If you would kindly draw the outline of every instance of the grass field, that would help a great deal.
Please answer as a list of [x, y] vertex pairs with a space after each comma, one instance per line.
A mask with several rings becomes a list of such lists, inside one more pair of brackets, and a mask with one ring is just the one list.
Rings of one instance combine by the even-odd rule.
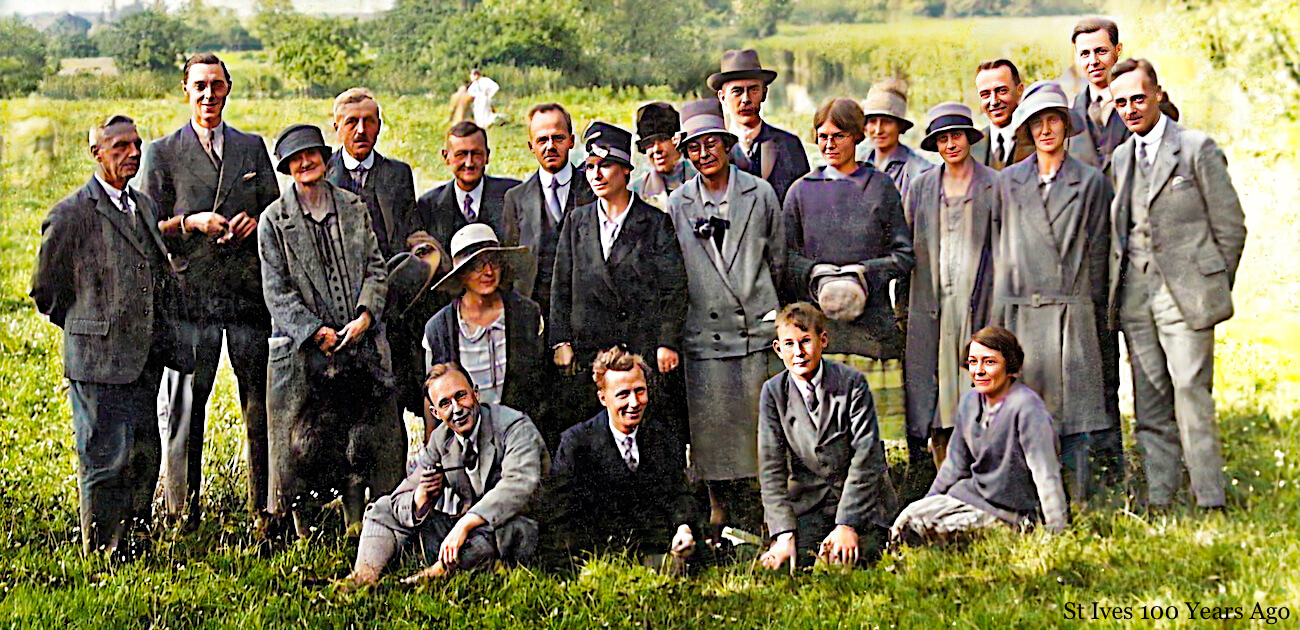
[[[1300, 608], [1300, 363], [1300, 267], [1292, 251], [1300, 240], [1300, 221], [1293, 213], [1298, 167], [1239, 126], [1211, 127], [1228, 139], [1233, 176], [1247, 209], [1250, 234], [1236, 290], [1238, 316], [1220, 329], [1216, 384], [1227, 461], [1230, 511], [1205, 517], [1186, 510], [1151, 518], [1130, 510], [1080, 513], [1066, 534], [1017, 536], [1000, 531], [956, 549], [905, 549], [887, 554], [874, 568], [853, 573], [784, 576], [756, 573], [748, 565], [712, 570], [688, 580], [661, 577], [618, 557], [597, 558], [581, 568], [548, 575], [525, 570], [454, 578], [448, 583], [407, 590], [390, 579], [370, 593], [342, 594], [321, 583], [346, 573], [355, 549], [335, 535], [279, 548], [256, 543], [240, 504], [244, 486], [239, 437], [242, 431], [228, 371], [222, 376], [211, 408], [205, 466], [208, 518], [194, 535], [166, 535], [149, 558], [117, 569], [79, 554], [72, 425], [61, 374], [59, 330], [42, 321], [26, 298], [41, 218], [53, 203], [85, 182], [92, 168], [83, 144], [85, 124], [115, 110], [135, 116], [147, 136], [156, 137], [183, 123], [188, 112], [179, 101], [99, 102], [0, 101], [6, 143], [0, 185], [0, 522], [0, 625], [25, 628], [358, 627], [423, 628], [469, 624], [525, 627], [964, 628], [1272, 626], [1251, 615], [1291, 615], [1276, 626], [1295, 626]], [[442, 100], [407, 97], [384, 100], [387, 127], [379, 150], [415, 165], [420, 190], [447, 176], [437, 153], [445, 111]], [[329, 123], [326, 100], [241, 101], [236, 94], [226, 118], [246, 130], [270, 136], [291, 122]], [[572, 108], [580, 126], [595, 117], [629, 126], [636, 104], [667, 93], [615, 94], [593, 90], [554, 95]], [[522, 175], [533, 167], [518, 123], [528, 103], [505, 103], [508, 124], [493, 130], [493, 173]], [[54, 155], [34, 156], [12, 131], [25, 126], [54, 130]], [[1187, 604], [1240, 608], [1245, 620], [1215, 622], [1192, 616]], [[1200, 67], [1191, 60], [1165, 86], [1189, 94]], [[1127, 608], [1132, 619], [1094, 618], [1093, 604]], [[1213, 108], [1193, 103], [1184, 112], [1188, 120], [1210, 120]], [[1156, 39], [1148, 28], [1134, 32], [1134, 47]], [[773, 112], [783, 125], [807, 127], [792, 114]], [[1031, 30], [1034, 22], [1015, 22], [1017, 30]], [[1232, 107], [1232, 94], [1213, 107]]]

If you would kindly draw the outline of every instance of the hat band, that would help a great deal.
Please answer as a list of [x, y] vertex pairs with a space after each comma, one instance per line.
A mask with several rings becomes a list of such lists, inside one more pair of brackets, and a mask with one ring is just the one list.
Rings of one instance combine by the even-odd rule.
[[975, 127], [971, 118], [958, 114], [950, 114], [935, 118], [927, 128], [927, 135], [935, 132], [935, 130], [953, 127]]
[[591, 155], [602, 160], [607, 159], [612, 159], [631, 164], [632, 156], [620, 147], [612, 147], [596, 144], [588, 146], [588, 150]]
[[500, 248], [499, 242], [494, 240], [485, 240], [469, 244], [453, 256], [455, 266], [459, 266], [465, 263], [475, 255], [483, 250], [491, 248]]

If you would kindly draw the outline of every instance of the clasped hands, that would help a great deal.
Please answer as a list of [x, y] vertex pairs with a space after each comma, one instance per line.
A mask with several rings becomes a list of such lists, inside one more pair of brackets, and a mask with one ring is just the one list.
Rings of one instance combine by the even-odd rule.
[[313, 335], [313, 340], [319, 347], [324, 354], [328, 356], [341, 350], [351, 344], [356, 343], [372, 324], [372, 317], [368, 311], [363, 311], [359, 316], [337, 331], [327, 326], [323, 326]]
[[[859, 561], [859, 540], [855, 529], [847, 525], [837, 525], [821, 543], [818, 552], [818, 558], [830, 564], [848, 566], [854, 566]], [[778, 536], [769, 549], [760, 556], [760, 561], [765, 568], [775, 570], [792, 563], [797, 549], [793, 532], [787, 532]]]
[[228, 220], [218, 213], [209, 211], [190, 214], [181, 218], [183, 231], [197, 231], [213, 239], [218, 243], [223, 244], [231, 240], [242, 241], [255, 232], [257, 225], [257, 219], [250, 216], [245, 212], [241, 212]]

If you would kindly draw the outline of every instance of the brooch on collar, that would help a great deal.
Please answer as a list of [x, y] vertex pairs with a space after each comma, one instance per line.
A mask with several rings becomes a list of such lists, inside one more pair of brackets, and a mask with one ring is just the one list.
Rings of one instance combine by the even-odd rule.
[[712, 238], [715, 233], [720, 233], [729, 227], [729, 221], [718, 217], [697, 218], [692, 229], [696, 237], [703, 238]]

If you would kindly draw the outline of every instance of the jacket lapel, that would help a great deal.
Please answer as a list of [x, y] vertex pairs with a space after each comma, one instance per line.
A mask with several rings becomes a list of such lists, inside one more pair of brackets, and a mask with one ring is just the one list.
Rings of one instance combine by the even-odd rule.
[[794, 452], [801, 455], [812, 452], [816, 444], [817, 429], [816, 424], [810, 414], [792, 375], [786, 370], [784, 377], [784, 387], [786, 394], [786, 411], [785, 416], [787, 440]]
[[1060, 168], [1049, 191], [1045, 207], [1049, 225], [1055, 223], [1060, 215], [1068, 209], [1079, 193], [1079, 186], [1081, 182], [1081, 174], [1068, 157]]
[[[923, 188], [919, 191], [922, 207], [933, 203], [937, 211], [928, 215], [925, 219], [913, 219], [926, 221], [923, 227], [926, 236], [925, 247], [925, 255], [928, 260], [932, 290], [936, 300], [942, 295], [940, 288], [941, 273], [940, 264], [941, 253], [940, 226], [943, 220], [941, 198], [943, 175], [946, 171], [946, 166], [941, 165], [938, 170], [937, 177], [928, 178]], [[918, 248], [917, 254], [918, 258], [922, 255]], [[917, 216], [927, 213], [921, 212]]]
[[644, 202], [634, 194], [628, 209], [629, 216], [625, 219], [625, 223], [618, 236], [614, 241], [608, 261], [608, 266], [612, 268], [618, 266], [629, 255], [648, 229], [648, 212], [658, 211], [650, 207], [641, 207]]
[[[695, 178], [683, 185], [683, 198], [685, 202], [682, 206], [686, 221], [685, 230], [692, 230], [697, 221], [706, 217], [704, 209], [704, 202], [700, 196], [700, 190], [703, 185], [702, 176], [698, 174]], [[711, 262], [729, 292], [736, 298], [735, 291], [719, 253], [713, 245], [711, 239], [697, 236], [692, 233], [691, 244], [700, 251], [702, 256]], [[737, 171], [733, 166], [732, 178]]]
[[1178, 127], [1171, 120], [1166, 122], [1166, 128], [1157, 153], [1152, 174], [1147, 200], [1149, 205], [1168, 182], [1178, 163], [1178, 154], [1181, 148], [1181, 141]]
[[219, 173], [201, 143], [191, 124], [187, 122], [181, 131], [182, 149], [179, 156], [179, 160], [185, 170], [192, 175], [191, 180], [214, 189], [214, 203], [212, 208], [186, 208], [191, 212], [210, 211], [215, 209], [217, 205], [215, 194], [219, 185]]
[[[581, 250], [573, 253], [575, 263], [584, 267], [599, 278], [610, 292], [615, 291], [610, 274], [613, 250], [611, 252], [611, 259], [606, 261], [603, 254], [599, 222], [601, 221], [599, 209], [597, 205], [588, 213], [579, 213], [574, 209], [575, 216], [565, 218], [577, 222], [574, 226], [577, 243]], [[619, 241], [615, 240], [615, 249]]]
[[1129, 222], [1131, 215], [1131, 208], [1133, 180], [1133, 170], [1136, 165], [1133, 152], [1136, 139], [1132, 137], [1119, 147], [1112, 159], [1113, 171], [1116, 178], [1116, 193], [1111, 211], [1112, 234], [1116, 241], [1121, 252], [1127, 248]]
[[[1056, 244], [1056, 239], [1051, 227], [1047, 206], [1039, 193], [1037, 176], [1038, 172], [1038, 156], [1034, 155], [1024, 162], [1023, 167], [1012, 170], [1012, 180], [1014, 184], [1012, 193], [1016, 204], [1021, 209], [1019, 221], [1030, 226], [1037, 234], [1037, 242]], [[1059, 247], [1054, 246], [1046, 249], [1052, 251], [1059, 265], [1061, 259]], [[1054, 189], [1061, 182], [1053, 184]]]
[[759, 133], [754, 140], [758, 144], [759, 152], [760, 168], [759, 172], [762, 179], [766, 180], [770, 180], [775, 167], [776, 160], [780, 149], [774, 146], [774, 135], [770, 130], [770, 126], [763, 122]]
[[[321, 269], [322, 265], [316, 246], [313, 232], [315, 228], [304, 215], [296, 193], [295, 185], [289, 184], [282, 196], [282, 215], [284, 219], [282, 232], [286, 248], [294, 252], [295, 256], [304, 262], [303, 269]], [[315, 273], [304, 273], [306, 277], [319, 294], [328, 295], [328, 288], [325, 284], [326, 279]]]
[[217, 194], [214, 199], [214, 210], [220, 207], [229, 193], [234, 181], [244, 173], [244, 152], [234, 140], [231, 128], [228, 124], [223, 127], [223, 148], [222, 165], [219, 173]]
[[[108, 218], [113, 225], [132, 245], [141, 254], [147, 258], [149, 254], [139, 236], [138, 232], [132, 223], [133, 219], [131, 215], [118, 209], [109, 198], [109, 194], [96, 180], [92, 179], [94, 196], [96, 200], [96, 210]], [[133, 196], [138, 212], [140, 208], [137, 196]]]
[[970, 249], [966, 261], [968, 269], [978, 269], [983, 253], [983, 244], [989, 242], [988, 238], [997, 191], [995, 185], [995, 172], [977, 167], [971, 184], [973, 197], [972, 202], [972, 228], [974, 237], [972, 241], [975, 246]]
[[738, 170], [733, 167], [728, 195], [728, 216], [730, 224], [724, 241], [723, 262], [728, 274], [732, 270], [741, 243], [748, 226], [758, 196], [751, 193], [758, 187], [752, 183], [739, 176]]
[[490, 407], [489, 412], [480, 414], [481, 425], [478, 429], [478, 449], [479, 453], [478, 468], [483, 484], [484, 493], [486, 493], [491, 480], [494, 475], [494, 468], [496, 464], [498, 447], [495, 430], [491, 418]]
[[363, 188], [363, 197], [373, 197], [380, 210], [384, 225], [382, 230], [385, 235], [385, 241], [392, 242], [395, 237], [395, 228], [391, 205], [389, 199], [391, 188], [381, 181], [383, 177], [388, 171], [384, 168], [386, 159], [376, 151], [372, 151], [374, 158], [369, 174], [366, 176]]
[[842, 389], [838, 372], [829, 361], [822, 359], [822, 385], [823, 399], [819, 407], [819, 416], [817, 424], [817, 444], [824, 444], [833, 429], [834, 419], [841, 416], [841, 408], [847, 403], [846, 396]]

